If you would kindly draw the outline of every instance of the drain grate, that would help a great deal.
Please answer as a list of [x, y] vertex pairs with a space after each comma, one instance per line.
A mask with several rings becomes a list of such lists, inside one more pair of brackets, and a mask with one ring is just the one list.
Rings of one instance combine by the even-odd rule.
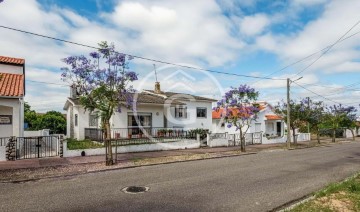
[[123, 192], [132, 194], [141, 193], [147, 192], [149, 189], [149, 187], [139, 186], [128, 186], [130, 187], [126, 187], [122, 189]]

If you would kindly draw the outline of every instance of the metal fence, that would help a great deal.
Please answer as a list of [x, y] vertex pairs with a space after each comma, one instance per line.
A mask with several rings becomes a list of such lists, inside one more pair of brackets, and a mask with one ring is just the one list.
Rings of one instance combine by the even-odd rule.
[[0, 137], [0, 146], [6, 146], [6, 145], [9, 141], [10, 137]]
[[34, 158], [51, 157], [58, 156], [59, 154], [59, 137], [57, 136], [39, 136], [37, 137], [17, 137], [16, 140], [16, 159], [27, 159]]
[[[154, 140], [154, 142], [161, 142], [165, 140], [174, 139], [188, 138], [192, 138], [196, 139], [196, 133], [186, 130], [182, 128], [167, 128], [153, 127], [141, 128], [136, 127], [132, 128], [111, 128], [111, 140], [133, 140], [131, 141], [123, 141], [128, 143], [136, 142], [140, 140]], [[89, 140], [104, 142], [104, 134], [102, 129], [94, 128], [85, 128], [85, 139], [91, 139]]]
[[[258, 144], [262, 144], [262, 133], [260, 132], [257, 132], [253, 133], [246, 133], [244, 137], [245, 137], [245, 144], [248, 145]], [[235, 144], [240, 144], [240, 134], [238, 133], [236, 134], [229, 134], [226, 136], [229, 140], [234, 141], [235, 141]], [[226, 133], [221, 133], [224, 134], [226, 135]]]

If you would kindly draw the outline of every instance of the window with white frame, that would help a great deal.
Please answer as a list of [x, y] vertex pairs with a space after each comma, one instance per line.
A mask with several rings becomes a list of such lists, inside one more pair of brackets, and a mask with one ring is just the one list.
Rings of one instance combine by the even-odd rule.
[[89, 126], [92, 127], [97, 127], [98, 125], [98, 114], [96, 113], [90, 113], [89, 118]]
[[74, 125], [77, 126], [78, 126], [78, 114], [75, 114], [74, 117]]
[[207, 108], [203, 107], [197, 107], [196, 110], [197, 118], [206, 118], [207, 116], [206, 117], [207, 113]]
[[178, 118], [187, 118], [187, 108], [185, 107], [175, 107], [175, 117]]

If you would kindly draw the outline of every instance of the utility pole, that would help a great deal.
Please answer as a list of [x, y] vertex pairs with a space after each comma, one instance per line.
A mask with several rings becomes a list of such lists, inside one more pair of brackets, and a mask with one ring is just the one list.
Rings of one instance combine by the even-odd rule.
[[[308, 110], [310, 110], [310, 97], [307, 97], [308, 106]], [[308, 121], [307, 125], [308, 129], [308, 133], [310, 133], [310, 124]]]
[[289, 150], [290, 146], [291, 138], [290, 131], [291, 133], [290, 126], [290, 78], [287, 78], [287, 147]]

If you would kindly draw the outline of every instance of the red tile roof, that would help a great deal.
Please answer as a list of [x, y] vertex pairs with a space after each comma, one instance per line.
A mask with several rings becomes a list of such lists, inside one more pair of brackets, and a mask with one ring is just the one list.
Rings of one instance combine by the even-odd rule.
[[13, 97], [20, 97], [24, 95], [24, 76], [20, 74], [14, 74], [4, 73], [0, 73], [0, 96]]
[[5, 63], [19, 65], [24, 65], [25, 61], [25, 59], [17, 58], [8, 57], [4, 56], [0, 56], [0, 63]]
[[222, 112], [223, 114], [223, 110], [221, 107], [219, 110], [215, 110], [215, 112], [213, 109], [212, 114], [212, 118], [215, 119], [220, 119], [221, 117]]
[[283, 118], [281, 116], [275, 115], [266, 115], [264, 116], [268, 119], [266, 120], [280, 120]]
[[[224, 109], [222, 108], [217, 109], [219, 110], [212, 111], [212, 118], [215, 119], [220, 119], [223, 117], [221, 116], [224, 112]], [[229, 109], [231, 115], [242, 116], [250, 116], [247, 114], [243, 114], [239, 113], [239, 112], [236, 108], [233, 108]]]

